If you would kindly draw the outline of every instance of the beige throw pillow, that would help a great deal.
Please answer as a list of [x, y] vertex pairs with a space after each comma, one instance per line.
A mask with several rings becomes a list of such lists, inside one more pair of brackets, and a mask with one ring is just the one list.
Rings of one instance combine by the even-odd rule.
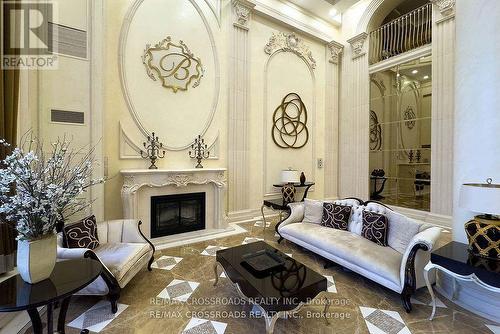
[[323, 212], [323, 201], [307, 199], [304, 200], [305, 204], [305, 210], [303, 222], [318, 224], [321, 224]]

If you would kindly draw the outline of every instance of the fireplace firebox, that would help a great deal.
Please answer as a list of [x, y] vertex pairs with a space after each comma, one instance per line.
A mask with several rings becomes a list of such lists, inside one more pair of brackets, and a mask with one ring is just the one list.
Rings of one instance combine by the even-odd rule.
[[176, 194], [175, 195], [155, 196], [151, 197], [151, 237], [154, 238], [166, 236], [205, 229], [205, 200], [206, 194], [202, 192], [200, 193]]

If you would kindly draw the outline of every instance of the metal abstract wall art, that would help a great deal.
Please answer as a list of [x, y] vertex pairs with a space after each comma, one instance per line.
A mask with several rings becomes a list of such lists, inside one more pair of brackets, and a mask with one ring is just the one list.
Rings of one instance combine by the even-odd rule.
[[280, 105], [275, 110], [273, 116], [272, 137], [275, 144], [281, 148], [289, 148], [298, 149], [303, 147], [307, 144], [309, 137], [309, 131], [307, 127], [307, 110], [302, 100], [298, 94], [294, 93], [288, 93], [283, 99]]
[[380, 150], [382, 146], [382, 129], [380, 124], [378, 118], [377, 114], [373, 111], [370, 111], [370, 150], [374, 151], [376, 150]]
[[170, 35], [168, 37], [153, 46], [147, 43], [142, 59], [143, 63], [146, 68], [147, 74], [153, 81], [161, 80], [163, 87], [171, 89], [176, 93], [178, 90], [186, 91], [189, 85], [193, 82], [192, 88], [198, 87], [204, 74], [204, 70], [200, 58], [197, 59], [181, 39], [178, 44], [172, 43]]

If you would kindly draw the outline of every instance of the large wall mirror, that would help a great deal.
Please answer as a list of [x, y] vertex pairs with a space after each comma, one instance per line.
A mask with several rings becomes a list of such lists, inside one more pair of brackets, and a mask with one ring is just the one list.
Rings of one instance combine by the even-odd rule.
[[389, 69], [371, 74], [370, 81], [370, 173], [369, 178], [371, 199], [392, 205], [426, 211], [430, 211], [431, 181], [431, 126], [432, 72], [431, 55], [401, 64]]

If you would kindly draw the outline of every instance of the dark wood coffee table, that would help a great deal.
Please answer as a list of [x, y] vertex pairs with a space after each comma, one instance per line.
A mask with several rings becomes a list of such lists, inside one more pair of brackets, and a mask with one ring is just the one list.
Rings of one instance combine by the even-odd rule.
[[[297, 313], [301, 307], [309, 303], [314, 299], [320, 297], [324, 304], [323, 316], [327, 313], [330, 303], [326, 295], [327, 291], [327, 281], [325, 277], [262, 241], [248, 244], [217, 251], [216, 256], [216, 262], [214, 266], [215, 278], [214, 286], [217, 286], [219, 274], [218, 269], [219, 264], [227, 276], [235, 286], [241, 298], [256, 306], [260, 310], [266, 321], [266, 333], [273, 333], [274, 325], [278, 319]], [[277, 255], [285, 261], [282, 267], [265, 274], [259, 274], [251, 270], [244, 262], [244, 256], [263, 250], [267, 250]]]

